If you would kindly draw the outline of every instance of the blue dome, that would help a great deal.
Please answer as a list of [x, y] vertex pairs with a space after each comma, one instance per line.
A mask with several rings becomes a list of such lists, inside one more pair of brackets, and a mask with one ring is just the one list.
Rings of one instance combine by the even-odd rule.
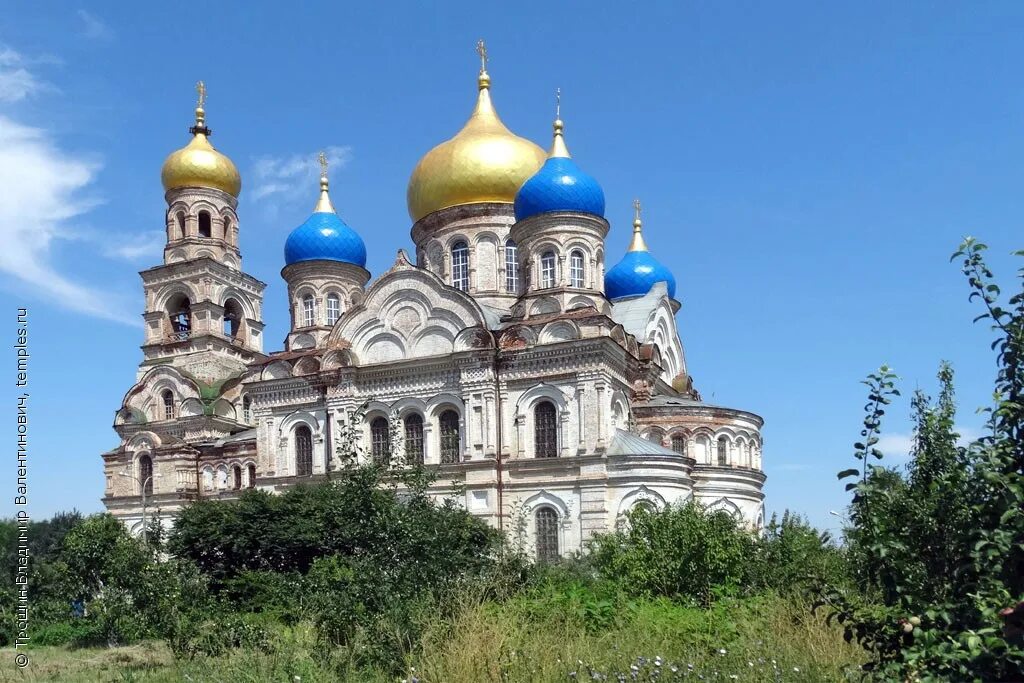
[[293, 230], [287, 238], [284, 250], [285, 260], [288, 265], [301, 261], [318, 260], [328, 260], [345, 262], [365, 267], [366, 257], [365, 245], [359, 235], [342, 221], [333, 211], [319, 211], [312, 214], [304, 223]]
[[602, 188], [594, 178], [580, 169], [570, 157], [549, 157], [540, 170], [524, 183], [515, 197], [514, 206], [516, 219], [521, 220], [542, 213], [561, 211], [593, 214], [604, 217], [605, 199]]
[[641, 296], [647, 294], [655, 283], [663, 281], [667, 284], [669, 298], [675, 298], [676, 283], [673, 274], [653, 257], [649, 251], [628, 251], [621, 260], [605, 274], [605, 294], [610, 300], [631, 296]]

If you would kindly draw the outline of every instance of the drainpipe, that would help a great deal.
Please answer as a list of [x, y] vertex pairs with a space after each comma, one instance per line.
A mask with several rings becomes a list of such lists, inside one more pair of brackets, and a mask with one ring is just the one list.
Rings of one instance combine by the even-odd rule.
[[503, 414], [500, 391], [500, 378], [499, 374], [500, 364], [500, 351], [496, 345], [494, 353], [493, 371], [494, 375], [496, 418], [496, 463], [497, 485], [497, 498], [499, 531], [503, 531], [504, 512], [503, 507], [503, 468], [502, 457], [503, 445], [502, 441], [503, 429]]

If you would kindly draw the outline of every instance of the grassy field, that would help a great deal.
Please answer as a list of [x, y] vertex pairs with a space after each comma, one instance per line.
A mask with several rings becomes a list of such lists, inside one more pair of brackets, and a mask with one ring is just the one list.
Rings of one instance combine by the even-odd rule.
[[309, 625], [283, 630], [265, 650], [234, 650], [220, 656], [177, 661], [162, 642], [109, 649], [77, 649], [42, 647], [29, 650], [32, 662], [25, 671], [14, 670], [12, 650], [4, 649], [0, 681], [148, 681], [196, 681], [309, 683], [344, 680], [363, 681], [481, 682], [687, 680], [815, 683], [848, 680], [847, 671], [863, 659], [861, 651], [843, 641], [840, 632], [807, 613], [806, 608], [774, 597], [725, 602], [710, 610], [682, 607], [666, 600], [636, 601], [611, 615], [589, 614], [568, 602], [554, 606], [522, 598], [501, 604], [473, 603], [464, 605], [453, 620], [437, 620], [428, 627], [422, 642], [410, 646], [401, 676], [358, 665], [358, 648], [325, 650]]

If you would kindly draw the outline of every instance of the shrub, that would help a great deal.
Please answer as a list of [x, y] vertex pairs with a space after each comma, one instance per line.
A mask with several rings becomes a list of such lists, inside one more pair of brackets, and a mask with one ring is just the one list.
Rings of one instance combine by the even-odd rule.
[[591, 545], [591, 561], [601, 575], [617, 582], [626, 591], [634, 595], [665, 596], [707, 604], [715, 597], [736, 593], [749, 584], [756, 544], [755, 537], [727, 513], [708, 511], [697, 502], [690, 501], [678, 506], [670, 506], [660, 512], [636, 511], [630, 515], [629, 529], [597, 537]]

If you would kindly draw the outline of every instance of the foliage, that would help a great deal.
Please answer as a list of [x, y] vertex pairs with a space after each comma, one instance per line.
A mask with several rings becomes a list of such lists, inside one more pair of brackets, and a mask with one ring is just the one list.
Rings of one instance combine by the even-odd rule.
[[935, 405], [920, 392], [914, 396], [915, 444], [906, 474], [868, 463], [868, 457], [882, 457], [875, 446], [885, 405], [896, 392], [894, 375], [885, 367], [867, 379], [870, 389], [862, 440], [854, 448], [864, 468], [839, 472], [839, 478], [861, 477], [846, 487], [854, 493], [850, 508], [850, 554], [853, 573], [864, 596], [825, 583], [821, 589], [822, 601], [845, 627], [846, 637], [862, 644], [874, 657], [864, 668], [883, 679], [958, 680], [1011, 680], [1024, 676], [1024, 635], [1019, 623], [1024, 607], [1024, 429], [1024, 268], [1020, 273], [1022, 290], [1010, 297], [1007, 309], [1000, 304], [1001, 292], [983, 258], [986, 246], [968, 238], [956, 253], [971, 290], [970, 298], [981, 302], [985, 311], [975, 320], [989, 320], [996, 335], [997, 373], [994, 392], [995, 406], [988, 410], [990, 433], [966, 448], [957, 446], [952, 371], [945, 365], [939, 370], [940, 396]]
[[632, 594], [678, 598], [706, 604], [716, 595], [736, 593], [747, 582], [751, 573], [750, 559], [753, 555], [756, 543], [752, 534], [741, 528], [733, 516], [723, 511], [711, 512], [692, 500], [678, 506], [670, 506], [660, 513], [641, 508], [630, 513], [628, 527], [613, 534], [599, 536], [591, 545], [591, 561], [602, 575], [620, 584]]

